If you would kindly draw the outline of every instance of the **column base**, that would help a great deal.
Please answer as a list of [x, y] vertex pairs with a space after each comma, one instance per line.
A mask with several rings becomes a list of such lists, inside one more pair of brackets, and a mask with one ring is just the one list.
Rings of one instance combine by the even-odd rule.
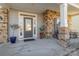
[[63, 47], [67, 47], [69, 44], [69, 32], [67, 27], [62, 27], [58, 29], [60, 30], [59, 31], [58, 38], [60, 43]]

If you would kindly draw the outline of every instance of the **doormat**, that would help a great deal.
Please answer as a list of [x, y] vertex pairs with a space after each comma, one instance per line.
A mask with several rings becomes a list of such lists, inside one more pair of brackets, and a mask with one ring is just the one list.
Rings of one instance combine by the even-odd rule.
[[36, 39], [24, 39], [24, 42], [29, 41], [34, 41]]

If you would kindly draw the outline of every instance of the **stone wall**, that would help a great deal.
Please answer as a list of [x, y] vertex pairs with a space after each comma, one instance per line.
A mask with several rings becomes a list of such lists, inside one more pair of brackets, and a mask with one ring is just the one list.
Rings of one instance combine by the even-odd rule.
[[7, 42], [8, 36], [8, 9], [4, 8], [0, 8], [0, 43]]
[[58, 13], [55, 11], [53, 11], [48, 9], [44, 11], [46, 12], [43, 13], [44, 21], [43, 19], [44, 23], [44, 28], [45, 28], [44, 32], [46, 33], [44, 33], [46, 38], [52, 38], [52, 37], [54, 33], [53, 30], [54, 32], [54, 22], [53, 21], [58, 17]]
[[65, 46], [63, 47], [68, 47], [69, 39], [69, 31], [68, 27], [60, 27], [59, 29], [59, 33], [58, 38], [60, 41], [61, 45]]
[[71, 26], [72, 16], [68, 15], [67, 19], [68, 17], [67, 21], [68, 23], [68, 27], [59, 27], [58, 31], [59, 29], [59, 33], [58, 38], [59, 40], [61, 45], [65, 47], [68, 47], [69, 45], [69, 41], [70, 37], [69, 33], [71, 30]]

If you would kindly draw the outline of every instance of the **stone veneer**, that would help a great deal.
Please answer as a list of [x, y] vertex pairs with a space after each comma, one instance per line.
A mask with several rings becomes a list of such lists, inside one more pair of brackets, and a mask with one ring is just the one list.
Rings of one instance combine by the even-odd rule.
[[45, 28], [44, 32], [46, 33], [44, 33], [46, 38], [52, 38], [52, 37], [54, 33], [53, 30], [54, 32], [54, 20], [58, 17], [58, 13], [55, 11], [53, 11], [48, 9], [44, 11], [46, 12], [43, 13], [44, 21], [43, 19], [44, 23], [44, 28]]
[[59, 31], [58, 37], [61, 45], [65, 47], [68, 47], [69, 41], [69, 29], [66, 27], [61, 27], [60, 26]]
[[2, 43], [7, 42], [8, 36], [8, 9], [4, 8], [0, 8], [0, 18], [1, 16], [2, 20], [0, 20], [0, 43]]

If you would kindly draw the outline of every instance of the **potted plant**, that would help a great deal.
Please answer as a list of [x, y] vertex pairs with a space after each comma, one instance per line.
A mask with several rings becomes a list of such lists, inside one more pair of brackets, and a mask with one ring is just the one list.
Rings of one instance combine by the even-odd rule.
[[10, 42], [12, 43], [16, 43], [16, 38], [18, 38], [14, 35], [15, 31], [16, 30], [20, 27], [16, 24], [12, 24], [14, 25], [11, 25], [11, 27], [13, 31], [11, 32], [13, 32], [11, 37], [10, 38]]

